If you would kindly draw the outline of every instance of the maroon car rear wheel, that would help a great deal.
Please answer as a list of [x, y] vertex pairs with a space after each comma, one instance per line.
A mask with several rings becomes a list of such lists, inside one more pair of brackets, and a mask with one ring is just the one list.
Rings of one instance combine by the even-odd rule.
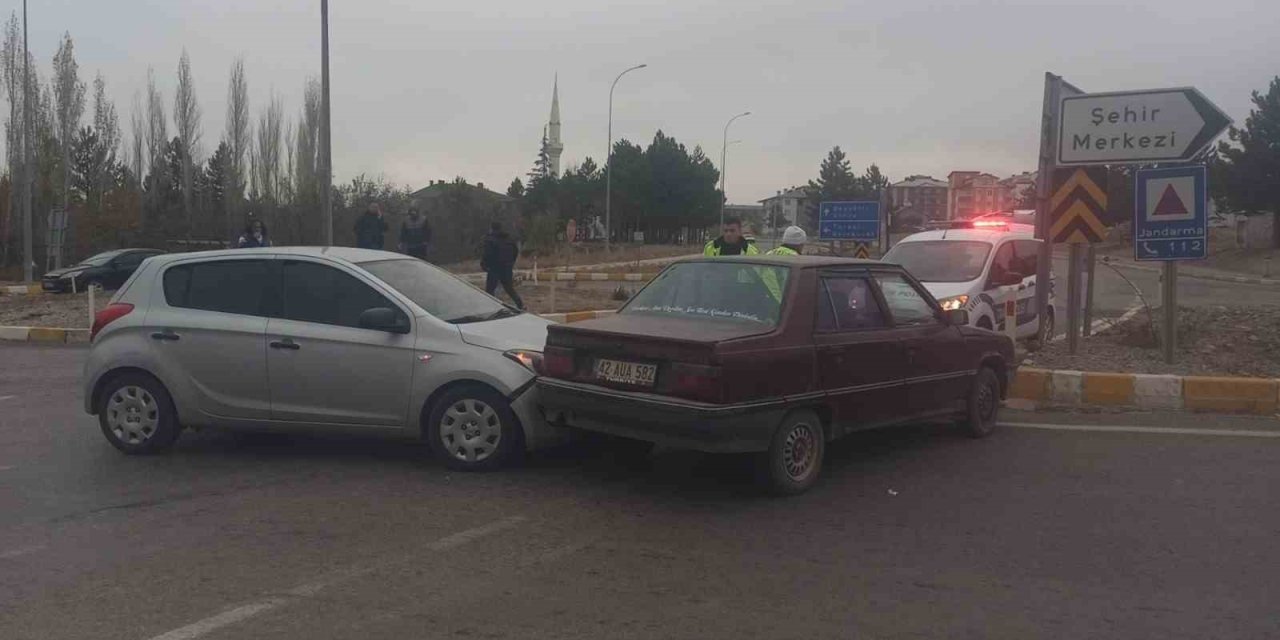
[[762, 462], [762, 479], [773, 493], [781, 495], [792, 495], [804, 492], [814, 483], [820, 474], [825, 455], [825, 431], [820, 419], [813, 411], [804, 410], [791, 412], [785, 417], [774, 435], [771, 445]]

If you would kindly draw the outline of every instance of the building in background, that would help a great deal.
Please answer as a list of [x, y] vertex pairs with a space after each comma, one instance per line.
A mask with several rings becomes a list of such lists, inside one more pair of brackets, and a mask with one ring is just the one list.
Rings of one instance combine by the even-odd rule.
[[779, 190], [775, 196], [759, 201], [763, 206], [763, 211], [765, 226], [770, 230], [798, 224], [808, 199], [808, 192], [806, 187], [792, 187], [785, 190]]
[[1037, 172], [1024, 172], [1005, 179], [1000, 182], [1004, 188], [1006, 209], [1033, 209], [1036, 184]]
[[1004, 189], [999, 178], [989, 173], [974, 171], [953, 171], [948, 176], [947, 220], [967, 219], [978, 215], [1005, 210], [1005, 198]]
[[894, 228], [918, 228], [926, 226], [931, 222], [945, 220], [947, 216], [948, 192], [948, 183], [928, 176], [920, 175], [913, 175], [901, 181], [890, 185], [890, 203]]
[[726, 204], [724, 208], [724, 214], [726, 218], [735, 217], [742, 221], [746, 229], [755, 233], [763, 233], [768, 225], [768, 222], [765, 217], [765, 207], [762, 205], [750, 205]]
[[561, 122], [558, 98], [558, 73], [553, 84], [553, 95], [547, 134], [547, 149], [549, 161], [549, 172], [553, 178], [559, 178], [561, 158], [564, 148], [561, 139]]

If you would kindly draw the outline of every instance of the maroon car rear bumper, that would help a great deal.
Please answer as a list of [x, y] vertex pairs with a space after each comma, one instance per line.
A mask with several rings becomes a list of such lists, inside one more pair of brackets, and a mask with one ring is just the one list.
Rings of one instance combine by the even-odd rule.
[[787, 410], [787, 403], [783, 400], [724, 405], [702, 403], [651, 394], [620, 391], [593, 385], [546, 378], [538, 378], [538, 402], [548, 423], [683, 448], [708, 452], [735, 453], [764, 451], [769, 448], [774, 432]]

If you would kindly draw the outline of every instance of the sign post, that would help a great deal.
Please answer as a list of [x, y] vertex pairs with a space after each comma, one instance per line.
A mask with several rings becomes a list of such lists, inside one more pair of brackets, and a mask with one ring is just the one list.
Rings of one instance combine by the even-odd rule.
[[879, 201], [840, 201], [836, 202], [822, 202], [819, 206], [819, 240], [851, 240], [870, 243], [876, 242], [880, 234], [881, 221], [880, 212], [881, 208]]
[[1082, 292], [1081, 287], [1084, 246], [1103, 241], [1108, 231], [1104, 221], [1107, 208], [1106, 171], [1105, 167], [1060, 168], [1055, 172], [1053, 194], [1049, 204], [1049, 240], [1055, 244], [1064, 243], [1070, 245], [1066, 309], [1068, 349], [1071, 354], [1076, 354], [1081, 333]]
[[1138, 170], [1135, 175], [1134, 257], [1139, 261], [1164, 261], [1162, 289], [1163, 325], [1162, 346], [1166, 362], [1173, 363], [1175, 359], [1177, 310], [1177, 260], [1202, 259], [1207, 256], [1207, 210], [1208, 206], [1207, 171], [1203, 164], [1163, 169]]
[[1037, 264], [1035, 299], [1036, 316], [1039, 326], [1038, 334], [1043, 342], [1047, 342], [1054, 336], [1044, 335], [1049, 311], [1049, 292], [1052, 285], [1051, 277], [1053, 252], [1053, 245], [1049, 236], [1050, 227], [1049, 210], [1052, 182], [1056, 167], [1059, 127], [1059, 111], [1062, 97], [1078, 95], [1084, 93], [1053, 73], [1046, 73], [1042, 111], [1041, 134], [1036, 191], [1036, 228], [1035, 237], [1042, 242]]

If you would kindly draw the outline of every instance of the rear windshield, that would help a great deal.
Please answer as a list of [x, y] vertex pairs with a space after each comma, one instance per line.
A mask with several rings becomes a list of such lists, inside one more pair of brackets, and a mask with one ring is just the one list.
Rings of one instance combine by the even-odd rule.
[[963, 241], [937, 240], [905, 242], [897, 244], [881, 259], [885, 262], [900, 264], [920, 282], [966, 282], [974, 280], [981, 276], [992, 247], [991, 243], [983, 241]]
[[781, 302], [790, 274], [790, 268], [731, 262], [695, 262], [674, 265], [666, 270], [635, 296], [619, 313], [701, 318], [714, 321], [751, 323], [776, 327], [780, 316]]

